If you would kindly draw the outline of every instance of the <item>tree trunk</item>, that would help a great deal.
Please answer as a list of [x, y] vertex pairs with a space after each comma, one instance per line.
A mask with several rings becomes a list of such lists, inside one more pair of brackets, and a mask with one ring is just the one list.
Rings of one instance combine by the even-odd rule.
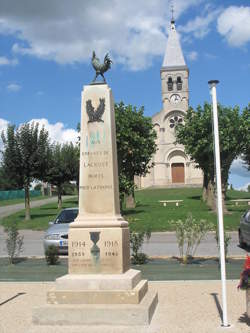
[[76, 182], [77, 190], [78, 203], [79, 205], [79, 178], [77, 178]]
[[52, 197], [52, 184], [49, 184], [48, 182], [48, 196]]
[[207, 198], [208, 184], [208, 178], [206, 173], [204, 173], [203, 180], [203, 187], [202, 198], [203, 202], [207, 202]]
[[126, 208], [135, 208], [135, 201], [134, 192], [128, 195], [126, 193], [125, 198], [125, 202]]
[[227, 183], [225, 184], [222, 183], [222, 201], [223, 211], [226, 215], [227, 214], [229, 213], [226, 206], [225, 202], [226, 194], [227, 187]]
[[45, 196], [45, 187], [44, 189], [45, 185], [44, 187], [44, 182], [42, 182], [41, 185], [41, 195], [44, 196]]
[[58, 194], [58, 209], [61, 209], [62, 207], [62, 187], [61, 186], [57, 186]]
[[216, 203], [214, 189], [214, 185], [212, 181], [210, 179], [208, 182], [207, 191], [207, 195], [206, 193], [207, 197], [206, 202], [209, 207], [214, 211], [216, 210]]
[[30, 215], [30, 196], [29, 187], [29, 183], [25, 185], [25, 220], [30, 220], [31, 216]]

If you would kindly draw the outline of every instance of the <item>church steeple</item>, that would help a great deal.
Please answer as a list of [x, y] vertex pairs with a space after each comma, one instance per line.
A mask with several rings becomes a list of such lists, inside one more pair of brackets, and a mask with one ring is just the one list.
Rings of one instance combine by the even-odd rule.
[[172, 17], [171, 24], [164, 57], [163, 63], [161, 68], [162, 94], [163, 109], [167, 112], [171, 112], [174, 110], [179, 110], [185, 113], [188, 108], [188, 99], [189, 95], [188, 88], [188, 81], [189, 71], [184, 58], [178, 34], [176, 30], [175, 23], [173, 15]]
[[186, 67], [186, 65], [182, 51], [179, 39], [178, 32], [176, 31], [175, 22], [174, 18], [172, 17], [169, 33], [166, 49], [163, 62], [162, 67], [168, 68], [169, 67]]

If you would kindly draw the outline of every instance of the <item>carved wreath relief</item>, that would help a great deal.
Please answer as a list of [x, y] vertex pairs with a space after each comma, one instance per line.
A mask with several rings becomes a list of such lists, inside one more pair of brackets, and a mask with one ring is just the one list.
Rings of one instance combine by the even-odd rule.
[[99, 100], [99, 104], [95, 111], [95, 109], [92, 104], [92, 102], [91, 100], [87, 100], [86, 103], [86, 109], [89, 119], [88, 123], [93, 122], [104, 122], [101, 118], [104, 113], [105, 109], [105, 98], [100, 98]]

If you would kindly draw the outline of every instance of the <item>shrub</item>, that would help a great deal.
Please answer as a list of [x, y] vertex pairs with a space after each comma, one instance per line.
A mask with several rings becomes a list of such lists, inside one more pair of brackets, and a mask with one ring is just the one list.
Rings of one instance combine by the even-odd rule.
[[[231, 240], [231, 236], [227, 233], [224, 230], [224, 245], [225, 259], [226, 263], [228, 260], [227, 256], [228, 254], [228, 248]], [[216, 228], [216, 232], [215, 237], [217, 244], [218, 250], [220, 250], [219, 237], [218, 228]]]
[[72, 195], [76, 194], [77, 190], [76, 192], [76, 185], [69, 183], [64, 183], [63, 186], [62, 194], [65, 195]]
[[145, 264], [148, 260], [148, 258], [146, 254], [141, 252], [139, 252], [143, 244], [145, 236], [146, 236], [147, 240], [149, 240], [151, 236], [151, 231], [149, 230], [141, 232], [139, 232], [137, 233], [133, 231], [130, 231], [130, 247], [132, 251], [131, 259], [131, 263], [134, 264]]
[[6, 245], [9, 261], [10, 264], [14, 264], [15, 262], [15, 260], [23, 250], [23, 236], [20, 236], [19, 233], [17, 226], [17, 223], [13, 222], [7, 229], [7, 234]]
[[192, 259], [202, 239], [204, 238], [208, 231], [212, 230], [213, 224], [202, 219], [198, 221], [198, 220], [194, 219], [191, 213], [189, 213], [184, 221], [180, 220], [174, 222], [179, 251], [182, 262], [186, 264]]
[[46, 249], [45, 254], [46, 261], [48, 265], [55, 265], [59, 262], [59, 258], [58, 251], [57, 247], [53, 245], [51, 245]]

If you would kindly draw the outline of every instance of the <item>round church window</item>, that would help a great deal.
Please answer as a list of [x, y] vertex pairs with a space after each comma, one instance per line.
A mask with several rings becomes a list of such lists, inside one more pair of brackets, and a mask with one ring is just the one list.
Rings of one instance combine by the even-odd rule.
[[174, 128], [178, 123], [182, 123], [183, 122], [183, 118], [179, 116], [175, 116], [171, 118], [170, 119], [170, 125], [169, 123], [170, 128]]

